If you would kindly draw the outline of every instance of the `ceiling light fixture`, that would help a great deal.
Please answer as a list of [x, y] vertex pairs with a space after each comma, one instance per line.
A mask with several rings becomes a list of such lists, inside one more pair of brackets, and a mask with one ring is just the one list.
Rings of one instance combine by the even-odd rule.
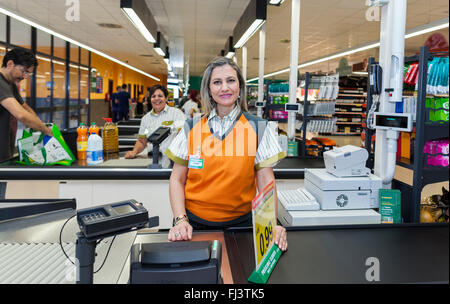
[[235, 50], [233, 46], [233, 38], [234, 37], [230, 36], [229, 37], [226, 44], [225, 45], [225, 49], [226, 55], [224, 56], [230, 59], [235, 55]]
[[[350, 55], [356, 53], [371, 49], [376, 48], [380, 46], [380, 41], [376, 42], [371, 42], [352, 48], [346, 50], [335, 54], [314, 60], [298, 65], [298, 69], [304, 68], [312, 65], [328, 61], [334, 59]], [[416, 27], [407, 31], [406, 30], [405, 39], [411, 38], [413, 37], [449, 27], [449, 17], [443, 19], [437, 20], [421, 26]], [[264, 75], [264, 78], [270, 77], [288, 72], [290, 71], [290, 67], [285, 69], [268, 74]], [[246, 81], [249, 82], [258, 80], [258, 77], [250, 79]]]
[[285, 1], [283, 0], [270, 0], [268, 4], [270, 5], [274, 5], [279, 6]]
[[155, 50], [159, 55], [164, 57], [165, 56], [165, 52], [167, 45], [167, 44], [161, 32], [157, 31], [157, 37], [155, 45], [154, 43], [154, 48]]
[[233, 48], [240, 48], [246, 44], [246, 43], [261, 26], [265, 23], [267, 14], [267, 0], [251, 0], [249, 4], [240, 18], [235, 27], [233, 31], [233, 35], [237, 40]]
[[68, 37], [61, 34], [55, 32], [47, 28], [36, 23], [11, 12], [0, 7], [0, 12], [13, 18], [21, 22], [29, 25], [47, 33], [54, 36], [62, 39], [70, 43], [92, 52], [98, 55], [121, 65], [125, 67], [160, 82], [160, 79], [154, 76], [136, 68], [113, 57], [88, 46]]
[[144, 1], [140, 0], [139, 1], [133, 0], [120, 0], [120, 7], [124, 13], [149, 43], [155, 43], [156, 41], [155, 37], [156, 23], [153, 18], [147, 6]]
[[170, 59], [169, 47], [166, 47], [166, 50], [165, 55], [163, 61], [164, 59], [165, 63], [169, 66], [169, 57]]

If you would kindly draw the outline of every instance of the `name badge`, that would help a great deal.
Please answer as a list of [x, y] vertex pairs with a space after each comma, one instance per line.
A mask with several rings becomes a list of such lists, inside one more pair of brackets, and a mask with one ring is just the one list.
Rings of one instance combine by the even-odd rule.
[[188, 168], [195, 169], [203, 169], [204, 165], [204, 159], [199, 158], [195, 155], [191, 155], [190, 157], [189, 155]]

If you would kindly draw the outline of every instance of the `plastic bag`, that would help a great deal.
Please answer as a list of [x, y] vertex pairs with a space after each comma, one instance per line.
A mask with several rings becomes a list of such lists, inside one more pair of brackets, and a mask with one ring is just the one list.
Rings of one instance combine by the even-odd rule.
[[61, 165], [70, 166], [75, 159], [73, 154], [61, 134], [57, 125], [51, 125], [51, 126], [54, 137], [48, 137], [39, 131], [35, 131], [31, 129], [18, 130], [17, 148], [19, 155], [19, 161], [16, 163], [28, 165]]

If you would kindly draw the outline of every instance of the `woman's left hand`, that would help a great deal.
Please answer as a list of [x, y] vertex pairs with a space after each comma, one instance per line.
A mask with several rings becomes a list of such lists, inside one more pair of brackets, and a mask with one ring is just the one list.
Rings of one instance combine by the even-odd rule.
[[287, 237], [287, 233], [285, 228], [281, 226], [277, 225], [276, 227], [275, 225], [275, 237], [274, 242], [282, 251], [286, 251], [288, 247]]

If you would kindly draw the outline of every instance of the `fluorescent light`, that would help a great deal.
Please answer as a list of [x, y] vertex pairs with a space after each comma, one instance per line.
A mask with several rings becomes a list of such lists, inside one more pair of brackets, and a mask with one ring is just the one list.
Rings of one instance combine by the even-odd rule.
[[155, 39], [141, 20], [132, 8], [124, 8], [126, 7], [122, 8], [122, 9], [125, 14], [133, 24], [139, 31], [144, 37], [147, 41], [151, 43], [155, 43], [156, 41]]
[[[356, 53], [371, 49], [376, 48], [380, 46], [380, 41], [376, 42], [370, 42], [361, 46], [354, 47], [338, 53], [328, 56], [311, 61], [298, 65], [298, 69], [324, 62], [334, 59], [350, 55]], [[408, 34], [405, 35], [405, 39], [413, 37], [449, 27], [449, 18], [445, 18], [420, 26], [416, 27], [410, 30]], [[285, 69], [268, 74], [264, 75], [264, 79], [265, 78], [285, 73], [290, 71], [290, 67]], [[250, 79], [246, 81], [249, 82], [259, 79], [258, 77]]]
[[160, 79], [154, 76], [136, 68], [115, 58], [95, 49], [56, 32], [29, 20], [13, 13], [0, 7], [0, 12], [13, 18], [19, 21], [29, 25], [45, 32], [49, 34], [62, 39], [68, 42], [76, 45], [87, 50], [97, 54], [98, 55], [121, 65], [125, 67], [160, 82]]
[[261, 19], [256, 19], [245, 32], [237, 42], [234, 46], [234, 48], [239, 48], [243, 46], [250, 38], [265, 22], [265, 20]]
[[406, 39], [424, 34], [434, 31], [446, 28], [450, 27], [449, 26], [448, 18], [446, 18], [448, 22], [434, 26], [420, 30], [415, 31], [411, 33], [405, 35], [405, 39]]
[[353, 71], [352, 74], [359, 75], [368, 75], [368, 72], [362, 71]]
[[235, 54], [235, 52], [228, 52], [226, 56], [224, 57], [231, 59]]
[[52, 62], [59, 65], [63, 65], [64, 67], [65, 63], [60, 61], [54, 60], [52, 60]]
[[44, 61], [51, 62], [51, 59], [49, 58], [44, 57], [36, 55], [36, 58]]
[[159, 55], [164, 57], [165, 55], [164, 51], [160, 48], [158, 47], [154, 48], [154, 49]]
[[285, 1], [283, 0], [270, 0], [269, 3], [271, 5], [280, 5]]

